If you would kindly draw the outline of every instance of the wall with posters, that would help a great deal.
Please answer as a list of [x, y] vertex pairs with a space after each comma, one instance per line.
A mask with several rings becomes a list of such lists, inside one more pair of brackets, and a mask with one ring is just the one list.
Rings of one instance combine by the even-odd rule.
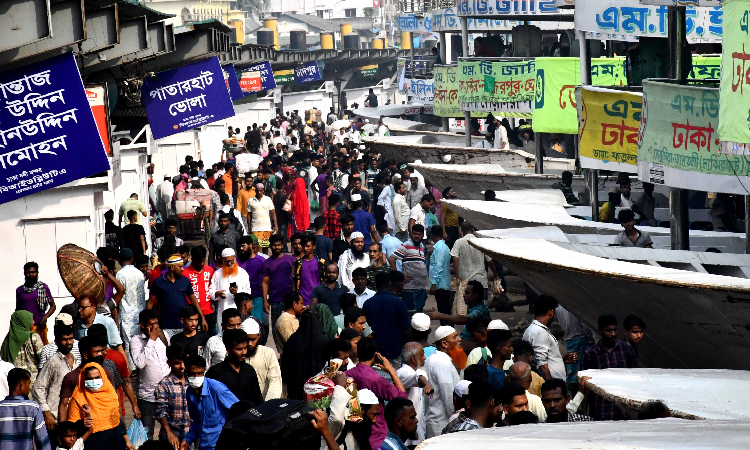
[[579, 121], [579, 154], [581, 167], [633, 173], [637, 171], [636, 160], [638, 152], [638, 132], [641, 119], [641, 108], [642, 94], [615, 90], [591, 86], [584, 86], [576, 88], [577, 106]]
[[[575, 30], [586, 31], [589, 39], [636, 41], [639, 36], [662, 37], [667, 38], [667, 22], [668, 6], [664, 5], [652, 6], [642, 4], [637, 0], [576, 0], [575, 7]], [[721, 42], [722, 32], [723, 12], [721, 7], [708, 7], [710, 8], [688, 6], [686, 13], [686, 29], [688, 41], [692, 43], [701, 42]]]
[[640, 180], [678, 188], [715, 192], [722, 192], [746, 195], [750, 186], [750, 161], [739, 155], [721, 153], [717, 130], [720, 124], [719, 111], [719, 89], [676, 85], [644, 81], [643, 108], [639, 136], [638, 161], [638, 175]]

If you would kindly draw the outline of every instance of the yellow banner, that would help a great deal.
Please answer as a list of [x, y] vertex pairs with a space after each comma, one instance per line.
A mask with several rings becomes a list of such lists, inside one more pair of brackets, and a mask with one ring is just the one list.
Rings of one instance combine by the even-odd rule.
[[579, 128], [579, 151], [581, 167], [585, 168], [637, 173], [638, 135], [641, 118], [642, 94], [587, 86], [577, 88]]

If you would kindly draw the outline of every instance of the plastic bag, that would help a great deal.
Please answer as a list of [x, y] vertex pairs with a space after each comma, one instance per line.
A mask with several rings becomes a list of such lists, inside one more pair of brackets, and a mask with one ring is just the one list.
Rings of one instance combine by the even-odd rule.
[[309, 206], [311, 211], [319, 211], [320, 209], [319, 201], [317, 200], [312, 200]]
[[131, 423], [127, 431], [128, 438], [134, 447], [137, 448], [147, 441], [147, 433], [145, 428], [142, 423], [140, 419], [134, 419]]

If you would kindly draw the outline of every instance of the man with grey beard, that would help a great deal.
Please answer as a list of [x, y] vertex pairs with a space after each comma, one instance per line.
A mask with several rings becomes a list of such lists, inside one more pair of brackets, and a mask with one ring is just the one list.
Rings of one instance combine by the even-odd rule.
[[407, 391], [408, 397], [413, 403], [417, 413], [418, 422], [417, 431], [417, 438], [408, 440], [405, 445], [412, 446], [416, 446], [424, 440], [425, 436], [425, 426], [423, 418], [422, 397], [424, 395], [432, 396], [434, 389], [427, 379], [427, 374], [423, 369], [424, 364], [426, 359], [422, 345], [417, 342], [408, 342], [403, 346], [401, 357], [403, 366], [397, 370], [397, 375]]

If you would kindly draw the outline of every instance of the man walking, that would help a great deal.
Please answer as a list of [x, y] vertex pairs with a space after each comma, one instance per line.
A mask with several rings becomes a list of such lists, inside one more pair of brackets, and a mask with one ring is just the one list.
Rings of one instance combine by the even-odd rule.
[[150, 297], [147, 305], [147, 309], [152, 309], [159, 303], [159, 323], [167, 338], [182, 331], [183, 327], [179, 319], [179, 312], [186, 303], [187, 299], [198, 308], [203, 329], [207, 329], [207, 323], [203, 314], [200, 310], [200, 306], [191, 285], [190, 281], [182, 275], [183, 271], [183, 261], [180, 256], [174, 255], [167, 259], [167, 272], [156, 279], [151, 286]]
[[426, 425], [425, 439], [440, 435], [443, 429], [448, 423], [449, 419], [454, 412], [453, 399], [454, 388], [460, 379], [452, 358], [451, 354], [460, 348], [461, 338], [452, 326], [441, 326], [435, 332], [435, 341], [436, 350], [434, 354], [428, 358], [425, 367], [428, 378], [436, 393], [431, 397], [425, 397], [426, 407], [425, 421]]
[[354, 231], [351, 235], [351, 248], [342, 254], [338, 260], [339, 274], [339, 283], [350, 289], [354, 288], [353, 278], [352, 280], [353, 271], [357, 268], [366, 268], [370, 265], [369, 255], [364, 251], [365, 245], [364, 235], [360, 232]]
[[534, 302], [535, 318], [531, 325], [524, 332], [523, 339], [531, 344], [534, 348], [533, 363], [547, 381], [552, 378], [566, 379], [566, 375], [564, 362], [559, 350], [559, 345], [557, 340], [552, 334], [549, 327], [553, 320], [558, 303], [554, 298], [544, 295], [537, 297]]
[[397, 270], [396, 261], [399, 260], [402, 262], [402, 271], [407, 280], [402, 295], [403, 300], [408, 310], [413, 311], [422, 312], [426, 302], [428, 278], [426, 262], [426, 249], [421, 242], [424, 235], [424, 226], [419, 224], [414, 224], [411, 229], [410, 234], [411, 238], [403, 243], [389, 258], [389, 263], [392, 270]]
[[130, 371], [135, 369], [129, 350], [131, 338], [140, 332], [138, 317], [140, 312], [145, 309], [147, 300], [145, 294], [145, 285], [146, 281], [142, 273], [134, 265], [134, 255], [131, 249], [123, 247], [120, 251], [120, 263], [122, 267], [116, 274], [116, 278], [124, 286], [124, 294], [120, 302], [119, 308], [120, 333], [129, 366]]
[[46, 325], [47, 321], [56, 310], [56, 306], [49, 287], [38, 279], [39, 271], [39, 265], [35, 262], [27, 262], [24, 266], [24, 284], [20, 286], [16, 289], [16, 311], [23, 310], [32, 312], [34, 325], [30, 331], [37, 332], [40, 336], [44, 345], [49, 343], [47, 336], [47, 329]]
[[249, 294], [251, 290], [250, 282], [248, 273], [238, 265], [235, 250], [231, 248], [226, 248], [221, 252], [222, 268], [216, 270], [212, 276], [209, 291], [209, 298], [217, 303], [216, 312], [217, 316], [221, 316], [224, 310], [235, 306], [234, 296], [239, 292], [245, 292]]
[[7, 377], [8, 381], [9, 394], [4, 400], [0, 400], [0, 442], [4, 442], [3, 447], [7, 444], [9, 448], [24, 450], [51, 450], [49, 438], [42, 411], [38, 403], [27, 399], [31, 389], [31, 375], [27, 370], [19, 368], [10, 369]]
[[60, 391], [63, 378], [71, 371], [80, 364], [80, 360], [72, 352], [74, 342], [73, 327], [57, 320], [54, 327], [55, 341], [57, 352], [47, 361], [40, 371], [34, 383], [32, 395], [33, 400], [39, 403], [47, 427], [50, 431], [55, 427], [60, 399]]

